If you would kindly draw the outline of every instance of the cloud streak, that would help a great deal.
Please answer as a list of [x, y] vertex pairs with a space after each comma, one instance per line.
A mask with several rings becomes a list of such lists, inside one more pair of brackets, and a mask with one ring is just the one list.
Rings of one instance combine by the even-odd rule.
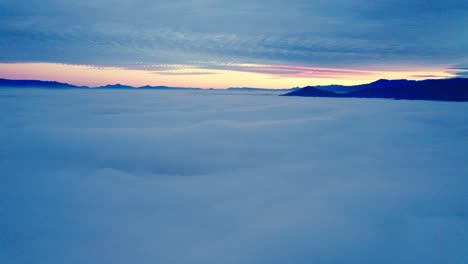
[[195, 75], [210, 75], [217, 74], [214, 72], [154, 72], [155, 74], [164, 75], [177, 76], [181, 76], [188, 75], [186, 76]]
[[1, 2], [0, 48], [4, 51], [0, 56], [0, 60], [6, 62], [56, 62], [74, 64], [89, 64], [113, 66], [128, 66], [141, 62], [145, 64], [189, 64], [213, 61], [240, 63], [295, 65], [338, 68], [359, 67], [369, 70], [383, 65], [409, 67], [420, 65], [428, 65], [439, 68], [464, 63], [468, 45], [465, 38], [468, 7], [466, 1], [450, 0], [441, 4], [437, 1], [377, 1], [371, 4], [362, 0], [347, 1], [337, 0], [327, 2], [295, 0], [287, 4], [282, 1], [242, 0], [234, 5], [228, 1], [175, 1], [171, 3], [145, 0], [112, 2], [107, 0], [96, 3], [89, 1], [59, 1], [53, 0], [24, 2], [7, 0]]
[[[456, 76], [454, 72], [435, 69], [420, 69], [408, 71], [397, 70], [389, 71], [376, 70], [371, 71], [337, 68], [329, 68], [304, 66], [230, 63], [211, 62], [185, 65], [181, 64], [156, 64], [150, 65], [140, 64], [122, 67], [117, 67], [86, 65], [78, 65], [43, 63], [0, 63], [0, 77], [12, 79], [31, 79], [60, 81], [78, 85], [97, 86], [118, 83], [136, 86], [155, 85], [160, 85], [182, 87], [217, 88], [240, 87], [285, 88], [298, 87], [312, 85], [341, 84], [360, 84], [372, 82], [380, 78], [395, 79], [403, 79], [407, 78], [414, 79], [437, 78], [444, 78]], [[189, 79], [180, 78], [185, 76]]]

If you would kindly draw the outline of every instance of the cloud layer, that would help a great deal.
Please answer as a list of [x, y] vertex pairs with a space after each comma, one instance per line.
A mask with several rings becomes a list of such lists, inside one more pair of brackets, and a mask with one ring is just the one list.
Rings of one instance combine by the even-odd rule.
[[0, 47], [3, 51], [0, 55], [0, 62], [54, 62], [76, 64], [93, 64], [119, 66], [139, 63], [152, 64], [166, 63], [173, 64], [187, 64], [211, 61], [241, 63], [297, 64], [326, 67], [344, 67], [351, 66], [368, 68], [394, 65], [404, 67], [427, 65], [442, 67], [468, 62], [465, 56], [468, 52], [467, 31], [468, 4], [465, 0], [427, 1], [380, 0], [371, 2], [362, 0], [346, 1], [342, 0], [324, 1], [297, 0], [289, 1], [241, 0], [236, 2], [203, 0], [191, 1], [183, 0], [171, 1], [127, 0], [116, 2], [109, 0], [97, 1], [45, 0], [2, 0], [0, 4]]
[[458, 103], [418, 102], [384, 100], [285, 98], [269, 92], [253, 93], [218, 91], [78, 91], [2, 90], [0, 94], [0, 168], [0, 263], [333, 263], [467, 263], [468, 224], [467, 169], [467, 105]]

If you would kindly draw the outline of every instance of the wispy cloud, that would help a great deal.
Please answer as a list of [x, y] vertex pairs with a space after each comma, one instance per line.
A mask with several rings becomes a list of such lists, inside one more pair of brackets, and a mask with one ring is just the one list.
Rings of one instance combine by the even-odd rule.
[[433, 66], [461, 63], [462, 55], [468, 53], [465, 25], [468, 21], [468, 5], [466, 1], [452, 0], [444, 1], [443, 5], [435, 1], [422, 2], [414, 0], [377, 1], [371, 4], [362, 0], [345, 1], [341, 0], [319, 1], [293, 0], [289, 2], [257, 0], [253, 1], [241, 0], [234, 4], [229, 1], [174, 1], [122, 0], [117, 4], [109, 0], [95, 2], [88, 0], [78, 1], [32, 0], [26, 5], [17, 1], [7, 0], [0, 3], [0, 16], [4, 18], [0, 26], [0, 61], [6, 62], [17, 61], [55, 62], [117, 66], [134, 65], [139, 62], [147, 64], [188, 64], [213, 61], [244, 63], [292, 65], [338, 68], [363, 67], [368, 69], [381, 65], [429, 65]]
[[318, 77], [330, 74], [341, 75], [339, 74], [348, 75], [350, 74], [363, 75], [367, 74], [373, 71], [358, 70], [339, 68], [330, 68], [307, 66], [290, 65], [268, 64], [231, 63], [217, 62], [204, 62], [206, 63], [182, 64], [167, 64], [147, 65], [127, 66], [123, 68], [152, 71], [164, 73], [175, 71], [201, 69], [224, 70], [246, 72], [276, 75], [297, 76], [301, 75], [304, 76], [310, 73], [310, 77]]
[[450, 68], [449, 68], [448, 72], [453, 74], [454, 75], [458, 77], [462, 77], [467, 78], [468, 76], [468, 66], [467, 66], [463, 64], [461, 65], [457, 65]]
[[195, 75], [210, 75], [217, 74], [214, 72], [153, 72], [154, 74], [165, 75], [170, 75], [181, 76], [188, 75], [186, 76]]
[[445, 78], [452, 77], [454, 76], [450, 74], [444, 75], [437, 75], [427, 74], [423, 74], [421, 75], [411, 75], [411, 77], [418, 78]]
[[289, 77], [312, 78], [329, 78], [331, 77], [338, 78], [341, 76], [348, 78], [352, 75], [356, 76], [363, 75], [369, 75], [370, 71], [354, 70], [350, 69], [330, 68], [317, 67], [305, 66], [285, 65], [249, 64], [234, 64], [236, 63], [224, 64], [220, 63], [220, 64], [203, 65], [202, 67], [213, 69], [217, 69], [235, 71], [247, 72], [272, 75], [276, 77], [282, 77], [286, 78]]
[[245, 87], [284, 88], [299, 87], [311, 85], [342, 84], [352, 85], [371, 82], [381, 78], [394, 79], [417, 79], [454, 77], [456, 72], [449, 72], [444, 69], [432, 69], [422, 68], [409, 71], [401, 70], [385, 71], [379, 70], [369, 71], [339, 68], [331, 68], [304, 66], [256, 64], [222, 63], [211, 62], [203, 64], [191, 64], [187, 65], [177, 64], [144, 65], [117, 67], [86, 65], [77, 65], [46, 63], [0, 63], [0, 77], [15, 79], [33, 79], [61, 81], [79, 85], [98, 86], [113, 83], [129, 84], [134, 86], [157, 85], [210, 88]]

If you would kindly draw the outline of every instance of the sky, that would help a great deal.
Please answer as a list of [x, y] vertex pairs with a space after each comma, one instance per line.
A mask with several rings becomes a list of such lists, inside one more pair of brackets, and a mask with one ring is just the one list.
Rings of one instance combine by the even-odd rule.
[[92, 86], [113, 83], [122, 83], [132, 85], [161, 85], [210, 88], [222, 88], [236, 86], [283, 88], [320, 84], [357, 84], [384, 78], [394, 79], [399, 78], [415, 79], [459, 77], [468, 76], [468, 0], [374, 0], [291, 0], [287, 1], [269, 0], [176, 0], [172, 1], [144, 0], [80, 0], [0, 0], [0, 77], [16, 79], [42, 79], [63, 81], [75, 84]]

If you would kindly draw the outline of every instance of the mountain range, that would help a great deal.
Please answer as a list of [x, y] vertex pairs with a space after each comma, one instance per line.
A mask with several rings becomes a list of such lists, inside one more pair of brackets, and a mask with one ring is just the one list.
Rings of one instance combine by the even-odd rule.
[[242, 87], [230, 87], [232, 88], [227, 88], [227, 90], [234, 91], [268, 91], [285, 92], [290, 92], [295, 91], [300, 89], [302, 88], [296, 88], [282, 89], [278, 89], [260, 88]]
[[342, 91], [325, 90], [331, 86], [308, 86], [292, 92], [282, 95], [285, 96], [324, 97], [351, 98], [387, 98], [396, 99], [419, 100], [454, 101], [468, 101], [468, 78], [451, 78], [453, 79], [420, 80], [422, 81], [406, 80], [389, 80], [383, 79], [367, 84], [348, 86], [340, 86]]
[[115, 84], [95, 87], [83, 86], [78, 86], [70, 84], [53, 81], [29, 80], [21, 80], [1, 79], [0, 77], [0, 87], [7, 88], [32, 88], [55, 89], [141, 89], [145, 90], [148, 89], [167, 90], [182, 89], [197, 90], [201, 90], [201, 88], [185, 88], [179, 87], [157, 86], [149, 86], [135, 87], [127, 85], [119, 84]]
[[82, 86], [76, 86], [71, 84], [58, 82], [54, 81], [29, 80], [19, 80], [1, 79], [0, 77], [0, 87], [24, 88], [34, 87], [35, 88], [49, 88], [53, 89], [66, 88], [88, 88], [90, 87]]
[[117, 84], [112, 84], [114, 85], [109, 85], [94, 87], [93, 88], [89, 87], [87, 88], [96, 89], [131, 89], [136, 90], [134, 89], [143, 90], [155, 90], [153, 89], [160, 90], [201, 90], [201, 88], [187, 88], [178, 87], [158, 86], [149, 86], [149, 85], [138, 87], [131, 86], [127, 85]]
[[[351, 86], [337, 85], [315, 86], [308, 86], [303, 88], [279, 89], [274, 91], [282, 91], [287, 93], [281, 96], [325, 97], [344, 98], [387, 98], [396, 99], [419, 100], [454, 101], [468, 101], [468, 78], [452, 78], [450, 79], [433, 79], [417, 81], [411, 80], [393, 80], [381, 79], [371, 83]], [[51, 81], [29, 80], [12, 80], [0, 78], [0, 88], [31, 88], [54, 89], [104, 89], [109, 90], [113, 89], [126, 90], [203, 90], [200, 88], [188, 88], [161, 86], [146, 86], [136, 87], [119, 84], [108, 85], [96, 87], [78, 86], [66, 83]], [[228, 90], [237, 91], [251, 91], [272, 90], [274, 89], [267, 89], [242, 87], [243, 88], [228, 88]]]
[[[0, 78], [0, 88], [31, 88], [54, 89], [112, 89], [123, 90], [127, 89], [136, 90], [134, 89], [143, 90], [203, 90], [202, 88], [180, 87], [158, 86], [151, 86], [149, 85], [138, 87], [120, 84], [110, 84], [102, 86], [93, 87], [85, 86], [78, 86], [70, 84], [53, 81], [29, 80], [18, 80], [4, 79]], [[283, 89], [266, 89], [262, 88], [240, 87], [233, 87], [225, 89], [232, 91], [269, 91], [288, 92], [296, 90], [301, 88]], [[213, 90], [212, 88], [205, 90]]]

